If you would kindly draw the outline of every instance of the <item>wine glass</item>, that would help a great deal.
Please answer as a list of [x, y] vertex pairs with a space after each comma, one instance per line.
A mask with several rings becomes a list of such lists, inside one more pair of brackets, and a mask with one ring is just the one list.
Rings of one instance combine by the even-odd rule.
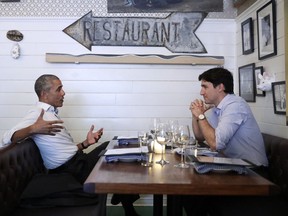
[[169, 161], [164, 160], [164, 147], [167, 143], [169, 139], [169, 137], [167, 131], [167, 124], [163, 123], [159, 123], [158, 126], [158, 130], [156, 134], [155, 133], [156, 137], [156, 141], [160, 144], [161, 144], [162, 147], [161, 152], [161, 159], [160, 161], [156, 161], [157, 164], [161, 164], [163, 167], [164, 165], [169, 163]]
[[169, 120], [168, 123], [168, 128], [169, 142], [171, 146], [171, 153], [174, 153], [174, 149], [175, 137], [176, 132], [178, 127], [179, 127], [178, 120]]
[[175, 165], [175, 167], [182, 168], [188, 168], [189, 166], [190, 165], [186, 164], [184, 159], [185, 153], [185, 149], [187, 145], [190, 141], [190, 133], [189, 126], [187, 125], [180, 125], [176, 134], [175, 138], [175, 142], [177, 146], [181, 148], [181, 162], [179, 164]]
[[150, 131], [152, 135], [154, 140], [156, 139], [155, 133], [156, 134], [158, 130], [158, 128], [159, 123], [161, 123], [161, 122], [160, 118], [152, 118], [150, 124]]

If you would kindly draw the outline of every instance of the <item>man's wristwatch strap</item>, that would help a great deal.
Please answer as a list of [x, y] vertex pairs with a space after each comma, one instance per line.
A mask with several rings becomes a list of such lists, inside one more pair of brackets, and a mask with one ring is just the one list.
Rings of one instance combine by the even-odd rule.
[[81, 145], [83, 149], [86, 149], [87, 148], [82, 141]]

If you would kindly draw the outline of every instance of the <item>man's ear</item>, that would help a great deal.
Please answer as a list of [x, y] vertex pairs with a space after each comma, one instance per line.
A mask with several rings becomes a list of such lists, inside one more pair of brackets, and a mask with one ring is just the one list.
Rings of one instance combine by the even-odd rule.
[[46, 93], [45, 91], [41, 91], [40, 95], [40, 99], [41, 97], [43, 99], [44, 97], [45, 99]]
[[218, 91], [220, 92], [224, 92], [225, 90], [225, 85], [224, 87], [223, 83], [220, 83], [218, 86]]

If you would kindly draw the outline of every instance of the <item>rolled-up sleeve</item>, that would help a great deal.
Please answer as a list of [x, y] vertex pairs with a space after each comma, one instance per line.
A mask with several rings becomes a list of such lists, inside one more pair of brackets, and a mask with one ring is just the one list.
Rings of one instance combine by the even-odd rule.
[[40, 114], [41, 110], [41, 108], [36, 107], [32, 109], [27, 113], [27, 114], [18, 124], [8, 131], [5, 132], [3, 136], [1, 141], [1, 145], [4, 146], [11, 144], [11, 139], [14, 133], [19, 130], [29, 126], [33, 124], [36, 121]]

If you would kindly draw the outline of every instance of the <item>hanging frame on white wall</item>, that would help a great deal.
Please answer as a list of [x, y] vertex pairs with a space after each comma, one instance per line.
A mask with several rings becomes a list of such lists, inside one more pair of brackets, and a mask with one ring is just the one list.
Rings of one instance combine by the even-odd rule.
[[254, 52], [254, 44], [253, 27], [253, 22], [251, 17], [249, 18], [243, 22], [241, 24], [242, 43], [242, 51], [244, 55], [246, 55]]
[[286, 113], [286, 85], [285, 81], [281, 81], [277, 82], [273, 82], [272, 85], [273, 104], [274, 108], [274, 113], [276, 114], [280, 114], [285, 115]]
[[239, 73], [239, 95], [243, 98], [248, 102], [256, 102], [255, 93], [255, 78], [254, 73], [255, 67], [255, 63], [251, 63], [253, 64], [249, 64], [239, 67], [238, 71]]
[[276, 8], [275, 4], [276, 4], [274, 0], [272, 0], [259, 9], [257, 11], [257, 22], [258, 44], [258, 56], [259, 60], [260, 60], [273, 56], [277, 54], [277, 47], [276, 20]]
[[256, 89], [256, 96], [263, 96], [263, 98], [266, 94], [266, 92], [257, 88], [257, 87], [260, 83], [261, 81], [259, 77], [259, 74], [263, 76], [264, 69], [263, 66], [258, 66], [260, 67], [255, 67], [254, 72], [255, 78], [254, 78]]

